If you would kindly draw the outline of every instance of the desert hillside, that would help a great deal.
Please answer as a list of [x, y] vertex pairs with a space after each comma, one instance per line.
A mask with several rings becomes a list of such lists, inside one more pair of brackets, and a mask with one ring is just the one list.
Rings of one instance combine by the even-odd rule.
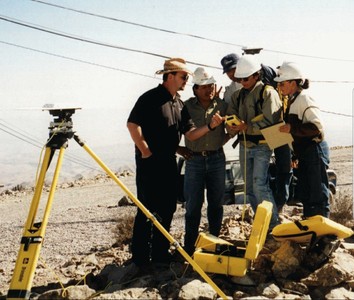
[[[66, 283], [72, 279], [78, 280], [91, 271], [97, 273], [107, 265], [114, 263], [120, 265], [129, 259], [128, 244], [131, 232], [131, 226], [136, 209], [133, 205], [118, 206], [118, 202], [126, 195], [118, 185], [105, 175], [99, 175], [93, 178], [82, 179], [60, 185], [56, 192], [39, 261], [33, 283], [33, 287], [42, 287], [41, 290], [51, 289], [47, 286], [56, 285], [59, 277], [59, 282]], [[22, 190], [7, 190], [2, 192], [0, 196], [0, 220], [2, 231], [0, 253], [0, 295], [6, 295], [19, 249], [21, 235], [29, 210], [33, 192], [27, 188]], [[353, 228], [352, 204], [353, 180], [353, 147], [338, 147], [331, 150], [331, 167], [337, 174], [337, 192], [334, 199], [333, 208], [333, 219]], [[180, 204], [174, 218], [171, 233], [174, 238], [179, 241], [183, 241], [184, 225], [184, 208]], [[135, 181], [134, 174], [127, 172], [117, 174], [125, 187], [135, 194]], [[240, 207], [235, 205], [227, 205], [225, 209], [225, 224], [230, 222], [235, 215], [240, 213]], [[82, 261], [93, 255], [97, 261], [95, 267]], [[44, 210], [45, 198], [39, 207], [38, 219], [40, 219]], [[203, 213], [202, 228], [206, 228], [205, 213]], [[48, 194], [47, 188], [43, 196]], [[288, 211], [290, 215], [294, 210]]]

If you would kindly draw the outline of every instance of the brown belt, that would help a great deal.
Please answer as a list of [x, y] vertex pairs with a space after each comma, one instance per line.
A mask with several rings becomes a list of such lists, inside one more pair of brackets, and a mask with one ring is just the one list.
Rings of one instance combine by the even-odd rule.
[[195, 154], [197, 157], [197, 155], [206, 157], [211, 155], [219, 153], [223, 153], [223, 148], [220, 148], [220, 149], [213, 151], [209, 150], [205, 150], [200, 152], [192, 152], [194, 156]]

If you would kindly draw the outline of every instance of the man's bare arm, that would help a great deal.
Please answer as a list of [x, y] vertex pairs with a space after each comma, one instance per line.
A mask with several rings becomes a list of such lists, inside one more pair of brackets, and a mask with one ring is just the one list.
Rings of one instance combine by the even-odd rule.
[[142, 130], [140, 126], [136, 124], [131, 122], [127, 122], [127, 127], [130, 133], [131, 137], [135, 144], [142, 154], [142, 158], [146, 158], [152, 155], [152, 154], [146, 141], [143, 135]]

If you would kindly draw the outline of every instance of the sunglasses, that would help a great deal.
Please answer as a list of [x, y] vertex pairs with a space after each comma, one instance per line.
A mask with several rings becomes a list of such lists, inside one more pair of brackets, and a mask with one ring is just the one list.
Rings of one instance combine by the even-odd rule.
[[186, 81], [190, 78], [189, 77], [188, 75], [183, 75], [185, 76], [181, 76], [180, 78], [185, 81]]
[[241, 83], [241, 82], [245, 82], [249, 81], [249, 80], [253, 75], [253, 74], [249, 76], [244, 78], [236, 78], [236, 82]]

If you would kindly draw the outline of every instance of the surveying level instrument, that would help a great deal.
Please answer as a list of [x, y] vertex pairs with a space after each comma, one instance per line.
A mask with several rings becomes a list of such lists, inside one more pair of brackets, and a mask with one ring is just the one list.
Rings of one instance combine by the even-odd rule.
[[[222, 299], [229, 299], [210, 278], [158, 221], [154, 215], [148, 210], [101, 160], [79, 137], [73, 130], [73, 123], [71, 117], [77, 108], [67, 108], [45, 107], [54, 118], [54, 121], [50, 123], [49, 130], [49, 138], [46, 144], [46, 148], [31, 204], [29, 213], [24, 228], [20, 244], [20, 248], [16, 262], [14, 271], [7, 296], [7, 299], [29, 299], [30, 297], [32, 284], [41, 249], [50, 212], [52, 205], [65, 150], [67, 148], [69, 139], [73, 138], [122, 189], [135, 204], [169, 241], [172, 248], [178, 250], [180, 253], [215, 291]], [[47, 201], [41, 221], [35, 222], [46, 175], [46, 174], [56, 150], [59, 150], [59, 152]]]
[[241, 122], [237, 117], [236, 115], [228, 115], [230, 116], [226, 116], [225, 121], [226, 124], [230, 126], [236, 126], [241, 124]]

